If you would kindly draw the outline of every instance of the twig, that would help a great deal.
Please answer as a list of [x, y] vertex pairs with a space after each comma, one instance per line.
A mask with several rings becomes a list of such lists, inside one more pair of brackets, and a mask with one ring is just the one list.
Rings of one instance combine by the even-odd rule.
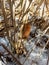
[[45, 65], [48, 65], [49, 61], [49, 55], [48, 57], [47, 64]]
[[0, 46], [2, 46], [13, 58], [19, 65], [22, 65], [15, 57], [9, 49], [2, 43], [0, 43]]
[[49, 26], [44, 30], [42, 35], [45, 35], [49, 28]]

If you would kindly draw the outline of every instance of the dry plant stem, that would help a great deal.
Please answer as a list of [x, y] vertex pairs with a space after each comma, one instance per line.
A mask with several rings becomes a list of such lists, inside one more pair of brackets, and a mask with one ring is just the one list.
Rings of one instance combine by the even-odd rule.
[[29, 9], [24, 13], [23, 14], [20, 20], [21, 21], [22, 21], [24, 17], [29, 11]]
[[22, 3], [19, 3], [16, 8], [17, 9], [20, 5]]
[[11, 16], [12, 21], [14, 28], [14, 43], [15, 41], [15, 27], [16, 29], [15, 25], [16, 27], [15, 23], [15, 19], [13, 19], [13, 13], [14, 15], [13, 10], [13, 6], [14, 0], [13, 2], [10, 0], [8, 0], [10, 6]]
[[27, 49], [25, 47], [22, 41], [22, 40], [21, 38], [21, 43], [23, 47], [23, 49], [25, 49], [27, 53]]
[[12, 44], [9, 38], [9, 33], [7, 27], [7, 23], [8, 19], [7, 19], [4, 7], [3, 3], [4, 5], [4, 1], [2, 0], [1, 2], [3, 14], [4, 18], [5, 26], [5, 31], [7, 36], [10, 43]]
[[[21, 21], [22, 21], [24, 16], [29, 12], [29, 8], [32, 2], [30, 2], [27, 9], [26, 10], [22, 15], [20, 22]], [[25, 5], [25, 4], [24, 3], [24, 5]], [[23, 7], [23, 9], [24, 9], [24, 8]], [[22, 11], [23, 11], [23, 10], [22, 9]]]
[[45, 65], [48, 65], [49, 61], [49, 55], [48, 57], [47, 64]]
[[2, 4], [4, 4], [3, 0], [1, 2], [2, 6], [3, 16], [4, 16], [5, 28], [7, 32], [8, 37], [9, 36], [7, 28], [7, 19], [5, 14], [4, 5]]
[[47, 5], [47, 1], [45, 0], [45, 4], [47, 9], [48, 12], [49, 10]]
[[44, 10], [45, 4], [44, 4], [42, 12], [42, 18], [44, 14]]
[[35, 13], [34, 11], [34, 15], [35, 15], [42, 4], [44, 0], [40, 1], [42, 2], [37, 6]]
[[45, 35], [48, 30], [49, 30], [49, 26], [44, 30], [42, 35]]
[[0, 43], [0, 46], [2, 46], [13, 58], [19, 65], [22, 65], [15, 57], [9, 49], [2, 43]]
[[13, 2], [10, 1], [12, 0], [8, 0], [8, 2], [10, 6], [10, 10], [11, 14], [9, 15], [11, 15], [12, 25], [14, 24], [13, 17]]

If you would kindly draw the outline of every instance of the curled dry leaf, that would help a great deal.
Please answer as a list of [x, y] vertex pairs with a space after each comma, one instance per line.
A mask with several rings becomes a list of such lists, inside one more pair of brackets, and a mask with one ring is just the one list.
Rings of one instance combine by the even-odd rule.
[[31, 30], [31, 24], [29, 23], [25, 24], [24, 25], [22, 31], [22, 38], [28, 38], [29, 35]]

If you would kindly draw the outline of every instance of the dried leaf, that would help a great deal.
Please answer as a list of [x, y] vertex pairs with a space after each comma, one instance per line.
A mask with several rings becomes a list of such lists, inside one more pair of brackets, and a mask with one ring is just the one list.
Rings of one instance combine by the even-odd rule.
[[21, 6], [22, 8], [23, 1], [24, 0], [20, 0]]
[[22, 37], [24, 38], [28, 38], [29, 35], [31, 30], [31, 26], [30, 23], [27, 23], [26, 25], [25, 23], [22, 31]]

